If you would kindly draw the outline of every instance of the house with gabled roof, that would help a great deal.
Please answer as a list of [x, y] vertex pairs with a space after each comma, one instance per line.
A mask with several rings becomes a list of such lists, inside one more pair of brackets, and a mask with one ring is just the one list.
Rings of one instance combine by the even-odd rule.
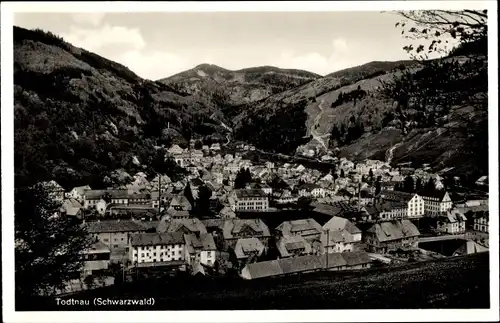
[[373, 224], [365, 233], [365, 237], [364, 241], [371, 252], [385, 253], [391, 250], [395, 250], [402, 247], [416, 247], [418, 244], [418, 238], [420, 235], [418, 228], [409, 220], [395, 220], [397, 221], [384, 222]]
[[208, 233], [203, 233], [198, 236], [195, 234], [186, 234], [184, 235], [186, 250], [186, 259], [188, 264], [192, 265], [199, 262], [203, 265], [211, 267], [215, 264], [216, 258], [216, 253], [217, 249], [212, 234]]
[[236, 214], [229, 206], [225, 206], [219, 213], [219, 217], [223, 219], [229, 219], [236, 218]]
[[189, 201], [183, 193], [182, 193], [173, 197], [169, 205], [169, 208], [172, 208], [179, 211], [191, 211], [192, 209], [191, 203]]
[[488, 233], [489, 231], [489, 212], [488, 210], [484, 210], [479, 212], [473, 213], [474, 219], [474, 230], [476, 231]]
[[306, 219], [302, 219], [298, 220], [286, 221], [280, 224], [275, 230], [276, 234], [279, 236], [283, 236], [298, 235], [302, 237], [311, 243], [314, 241], [319, 241], [323, 230], [320, 224], [315, 220], [311, 218]]
[[171, 146], [167, 151], [169, 155], [179, 155], [183, 153], [185, 151], [179, 145], [175, 144]]
[[488, 247], [482, 245], [476, 242], [471, 240], [466, 240], [453, 254], [453, 256], [463, 256], [476, 253], [488, 252], [489, 251]]
[[158, 225], [157, 231], [161, 233], [166, 232], [181, 232], [184, 234], [189, 234], [193, 233], [199, 236], [202, 234], [207, 233], [207, 229], [200, 220], [196, 218], [182, 219], [170, 219], [167, 217], [163, 217], [160, 221]]
[[90, 222], [85, 223], [85, 226], [89, 235], [105, 244], [111, 250], [111, 261], [123, 261], [127, 260], [128, 254], [128, 247], [131, 235], [139, 233], [144, 233], [148, 230], [140, 223], [132, 220], [108, 220], [104, 221]]
[[269, 241], [271, 237], [269, 229], [265, 223], [260, 219], [241, 219], [233, 218], [235, 219], [226, 220], [224, 223], [223, 232], [224, 244], [226, 249], [230, 248], [234, 248], [238, 239], [245, 238], [258, 238], [266, 247], [269, 246]]
[[326, 230], [322, 233], [321, 238], [322, 253], [334, 253], [353, 252], [355, 244], [359, 242], [355, 240], [355, 236], [349, 232], [345, 229], [340, 230]]
[[313, 253], [313, 249], [310, 243], [300, 235], [285, 235], [279, 237], [276, 242], [276, 246], [281, 258], [293, 257], [311, 254]]
[[358, 243], [362, 241], [362, 231], [354, 224], [349, 220], [345, 218], [334, 216], [328, 222], [323, 225], [323, 231], [325, 232], [344, 231], [345, 229], [346, 234], [351, 235], [350, 240], [354, 243]]
[[266, 248], [262, 242], [257, 238], [242, 238], [237, 240], [236, 244], [233, 251], [236, 259], [236, 263], [234, 264], [237, 268], [241, 268], [249, 263], [257, 262], [261, 256], [265, 253]]
[[61, 207], [61, 213], [64, 213], [65, 215], [80, 218], [82, 214], [83, 207], [81, 204], [77, 199], [73, 198], [65, 199]]
[[453, 209], [443, 212], [438, 216], [437, 220], [437, 230], [440, 232], [450, 234], [461, 234], [465, 233], [466, 229], [466, 223], [467, 219], [461, 211], [457, 209]]
[[68, 198], [77, 200], [78, 202], [82, 203], [84, 199], [84, 195], [87, 190], [91, 190], [91, 187], [88, 185], [84, 185], [86, 186], [82, 186], [74, 187], [68, 194]]

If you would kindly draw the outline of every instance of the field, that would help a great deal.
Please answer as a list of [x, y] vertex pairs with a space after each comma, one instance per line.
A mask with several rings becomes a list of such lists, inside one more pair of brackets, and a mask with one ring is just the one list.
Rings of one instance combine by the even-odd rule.
[[34, 302], [40, 310], [255, 310], [278, 309], [407, 309], [430, 308], [489, 308], [489, 254], [477, 254], [465, 257], [453, 258], [424, 263], [416, 263], [397, 268], [375, 268], [362, 272], [340, 273], [317, 273], [264, 280], [244, 281], [234, 278], [226, 278], [216, 279], [187, 277], [183, 279], [158, 280], [105, 288], [71, 296], [76, 299], [88, 299], [92, 301], [95, 297], [119, 299], [138, 299], [154, 297], [156, 305], [139, 307], [80, 307], [56, 306], [54, 300]]

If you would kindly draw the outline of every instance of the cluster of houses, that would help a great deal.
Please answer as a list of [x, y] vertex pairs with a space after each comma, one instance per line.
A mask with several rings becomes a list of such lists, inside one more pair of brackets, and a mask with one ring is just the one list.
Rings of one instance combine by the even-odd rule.
[[[466, 215], [473, 214], [473, 230], [488, 233], [488, 200], [454, 202], [442, 186], [439, 176], [428, 173], [425, 169], [393, 168], [383, 162], [369, 160], [356, 164], [344, 158], [336, 159], [335, 174], [325, 173], [296, 164], [267, 162], [255, 163], [242, 157], [251, 147], [241, 147], [241, 151], [223, 154], [219, 143], [196, 150], [193, 145], [186, 149], [173, 145], [166, 153], [166, 158], [170, 158], [190, 172], [184, 179], [174, 182], [167, 176], [161, 174], [149, 180], [144, 173], [136, 173], [129, 184], [123, 187], [95, 190], [88, 186], [75, 187], [67, 191], [53, 181], [44, 184], [54, 199], [61, 202], [61, 214], [84, 219], [86, 228], [95, 241], [94, 246], [86, 252], [85, 274], [107, 269], [112, 262], [134, 267], [166, 266], [202, 272], [215, 266], [222, 252], [232, 255], [232, 264], [245, 279], [319, 270], [337, 270], [367, 268], [373, 259], [365, 252], [384, 253], [400, 248], [413, 248], [417, 246], [420, 233], [414, 221], [425, 217], [437, 219], [436, 230], [448, 234], [460, 234], [466, 231]], [[331, 218], [322, 225], [312, 218], [284, 222], [275, 228], [269, 228], [261, 218], [281, 210], [280, 206], [297, 204], [301, 199], [309, 201], [313, 211], [327, 215]], [[426, 181], [433, 176], [436, 183], [436, 190], [411, 193], [396, 191], [393, 186], [402, 182], [406, 176], [414, 176]], [[197, 200], [201, 186], [210, 191], [210, 207], [215, 217], [208, 219], [199, 219], [193, 215], [193, 200]], [[240, 190], [234, 188], [237, 173], [242, 169], [248, 169], [253, 180]], [[365, 181], [369, 177], [377, 178], [382, 189], [376, 195], [373, 181]], [[253, 219], [239, 219], [238, 214], [252, 211], [255, 215]], [[185, 193], [188, 186], [192, 194], [191, 200]], [[277, 187], [271, 183], [277, 180], [284, 184]]]

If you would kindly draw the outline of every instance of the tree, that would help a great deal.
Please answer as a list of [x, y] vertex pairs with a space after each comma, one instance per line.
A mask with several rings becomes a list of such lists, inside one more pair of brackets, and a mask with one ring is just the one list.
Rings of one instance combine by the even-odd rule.
[[194, 199], [191, 187], [189, 181], [184, 189], [184, 195], [191, 205], [194, 205]]
[[416, 185], [415, 184], [416, 188], [416, 192], [420, 192], [418, 191], [422, 190], [423, 187], [422, 180], [421, 178], [417, 178]]
[[246, 184], [244, 168], [241, 168], [236, 175], [236, 177], [234, 181], [234, 188], [237, 189], [241, 189], [245, 188]]
[[406, 192], [410, 193], [414, 192], [414, 180], [412, 176], [407, 176], [405, 179], [403, 186], [403, 190]]
[[211, 214], [210, 207], [210, 199], [212, 195], [212, 193], [209, 188], [205, 185], [203, 185], [199, 187], [198, 198], [196, 202], [196, 212], [198, 216], [203, 217], [209, 216]]
[[435, 191], [436, 189], [436, 183], [434, 178], [432, 176], [428, 181], [425, 186], [425, 190], [430, 191]]
[[81, 252], [90, 247], [92, 242], [83, 225], [76, 219], [54, 215], [59, 211], [61, 204], [51, 199], [47, 191], [40, 185], [27, 188], [15, 188], [15, 258], [16, 300], [25, 305], [28, 300], [41, 294], [53, 294], [56, 288], [62, 288], [65, 282], [75, 276], [80, 277], [83, 262]]
[[[414, 68], [403, 71], [401, 77], [397, 76], [393, 81], [383, 85], [384, 91], [396, 102], [395, 116], [399, 120], [404, 132], [410, 131], [406, 126], [415, 127], [412, 117], [406, 114], [408, 109], [414, 110], [421, 127], [439, 126], [456, 139], [462, 141], [458, 152], [470, 160], [476, 173], [487, 172], [488, 166], [488, 90], [487, 11], [467, 10], [454, 11], [436, 10], [398, 12], [404, 19], [395, 26], [402, 28], [402, 33], [407, 39], [420, 40], [420, 44], [403, 46], [417, 64]], [[443, 55], [438, 59], [429, 59], [431, 55]]]
[[381, 191], [381, 182], [377, 180], [375, 183], [375, 196], [377, 196]]
[[200, 150], [202, 149], [203, 144], [200, 140], [196, 140], [194, 146], [195, 149]]
[[363, 174], [361, 180], [364, 184], [366, 181], [365, 174], [364, 176]]

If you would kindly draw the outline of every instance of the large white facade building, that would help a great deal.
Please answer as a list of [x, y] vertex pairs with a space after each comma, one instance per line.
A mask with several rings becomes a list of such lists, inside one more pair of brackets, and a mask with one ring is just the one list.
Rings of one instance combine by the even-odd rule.
[[143, 233], [132, 236], [130, 240], [129, 255], [131, 261], [135, 264], [139, 263], [164, 262], [184, 260], [185, 258], [185, 242], [183, 233], [179, 232], [170, 232], [166, 233]]

